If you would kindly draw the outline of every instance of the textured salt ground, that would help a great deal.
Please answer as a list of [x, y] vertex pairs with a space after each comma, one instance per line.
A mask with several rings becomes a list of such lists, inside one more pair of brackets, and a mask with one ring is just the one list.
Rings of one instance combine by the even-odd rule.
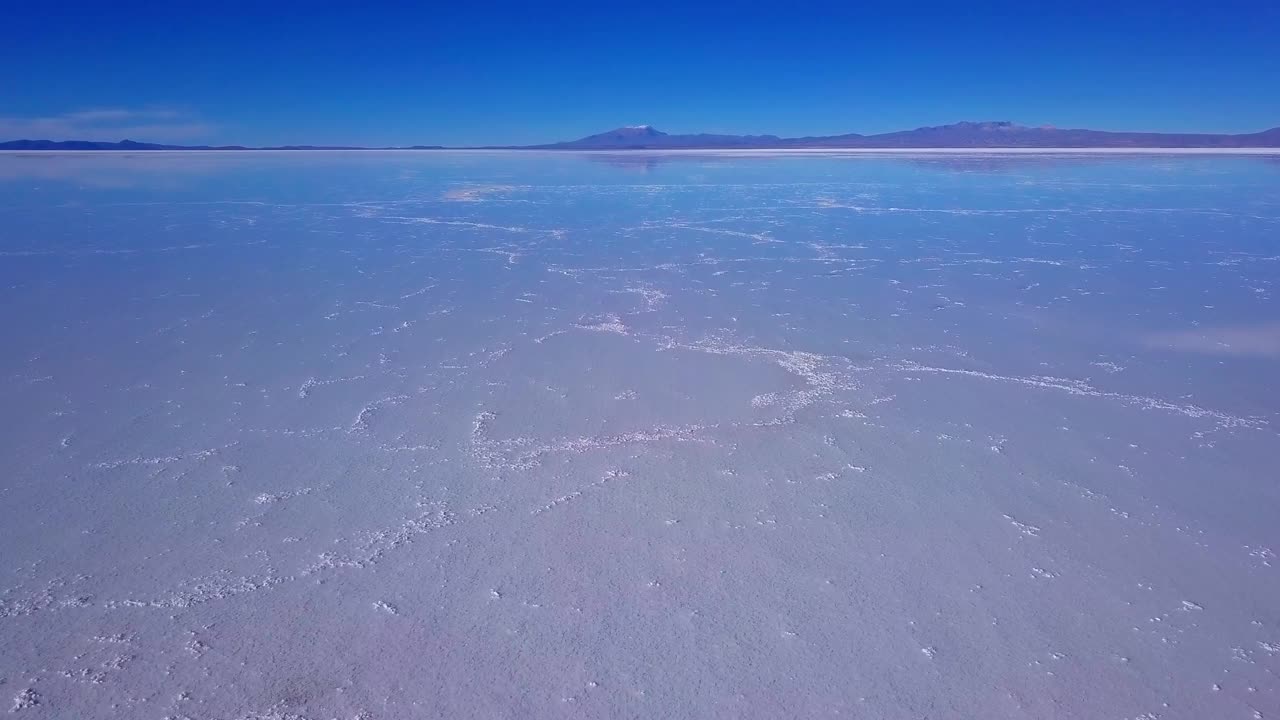
[[[16, 717], [294, 718], [463, 717], [1267, 717], [1280, 711], [1274, 468], [1277, 464], [1275, 355], [1239, 331], [1274, 322], [1280, 176], [1274, 163], [1252, 158], [1016, 159], [655, 158], [641, 165], [567, 156], [249, 156], [175, 167], [173, 158], [77, 159], [57, 172], [31, 158], [4, 157], [0, 272], [8, 342], [0, 354], [4, 524], [0, 531], [0, 687]], [[1168, 342], [1198, 332], [1210, 342]]]

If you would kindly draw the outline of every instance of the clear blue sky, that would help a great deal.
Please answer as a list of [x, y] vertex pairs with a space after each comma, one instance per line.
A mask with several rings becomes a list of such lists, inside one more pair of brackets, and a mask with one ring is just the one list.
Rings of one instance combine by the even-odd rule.
[[340, 7], [324, 2], [203, 5], [20, 1], [4, 10], [4, 39], [0, 47], [0, 140], [42, 133], [108, 139], [259, 144], [436, 144], [527, 143], [568, 139], [627, 124], [650, 124], [671, 132], [773, 133], [783, 135], [877, 132], [966, 120], [1011, 120], [1026, 124], [1125, 130], [1243, 132], [1280, 126], [1280, 2], [1269, 0], [1184, 3], [1149, 0], [1109, 3], [883, 3], [683, 3], [657, 1], [569, 3], [437, 2]]

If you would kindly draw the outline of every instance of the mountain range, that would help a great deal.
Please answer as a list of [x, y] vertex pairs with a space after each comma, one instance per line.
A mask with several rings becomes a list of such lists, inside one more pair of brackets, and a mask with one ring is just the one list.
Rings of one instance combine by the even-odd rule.
[[1280, 127], [1256, 133], [1240, 134], [1208, 134], [1125, 132], [1021, 126], [1010, 122], [960, 122], [953, 124], [871, 135], [852, 133], [839, 135], [786, 138], [770, 135], [667, 134], [649, 126], [626, 127], [576, 140], [533, 147], [540, 149], [605, 150], [643, 149], [769, 149], [806, 148], [820, 149], [999, 148], [1215, 148], [1280, 147]]
[[[478, 149], [594, 150], [753, 149], [879, 149], [952, 148], [985, 149], [1032, 148], [1280, 148], [1280, 127], [1254, 133], [1236, 134], [1126, 132], [1022, 126], [1006, 121], [991, 122], [965, 122], [871, 135], [849, 134], [787, 138], [771, 135], [669, 134], [647, 125], [625, 127], [569, 141], [529, 146], [487, 146]], [[190, 146], [144, 143], [127, 140], [118, 142], [18, 140], [0, 143], [0, 150], [284, 150], [443, 149], [439, 146], [417, 146], [394, 148], [370, 148], [297, 145], [256, 148], [240, 146]]]

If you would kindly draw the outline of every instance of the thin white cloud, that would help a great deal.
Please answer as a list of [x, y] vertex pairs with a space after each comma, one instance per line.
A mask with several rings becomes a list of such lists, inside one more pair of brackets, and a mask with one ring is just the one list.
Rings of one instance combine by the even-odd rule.
[[121, 108], [99, 108], [66, 113], [59, 117], [67, 118], [88, 123], [105, 122], [109, 123], [163, 120], [180, 119], [183, 114], [175, 110], [159, 109], [134, 110]]
[[0, 117], [0, 141], [21, 139], [115, 141], [126, 139], [147, 142], [189, 141], [207, 137], [215, 131], [214, 126], [192, 115], [176, 110], [161, 108], [130, 109], [124, 108], [91, 108], [52, 116], [36, 117]]

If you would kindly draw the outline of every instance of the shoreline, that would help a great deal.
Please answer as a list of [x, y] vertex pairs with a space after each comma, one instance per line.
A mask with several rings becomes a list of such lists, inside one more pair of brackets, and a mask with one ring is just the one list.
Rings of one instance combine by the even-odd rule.
[[1237, 155], [1241, 156], [1280, 155], [1280, 147], [1225, 148], [1178, 147], [1156, 148], [1127, 148], [1107, 147], [1047, 148], [717, 148], [697, 149], [693, 148], [581, 149], [453, 148], [424, 150], [371, 148], [367, 149], [321, 149], [287, 150], [276, 149], [202, 150], [0, 150], [0, 156], [108, 155], [112, 156], [185, 155], [233, 155], [256, 154], [292, 155], [305, 154], [505, 154], [596, 155], [727, 155], [731, 156], [840, 155], [1150, 155]]

